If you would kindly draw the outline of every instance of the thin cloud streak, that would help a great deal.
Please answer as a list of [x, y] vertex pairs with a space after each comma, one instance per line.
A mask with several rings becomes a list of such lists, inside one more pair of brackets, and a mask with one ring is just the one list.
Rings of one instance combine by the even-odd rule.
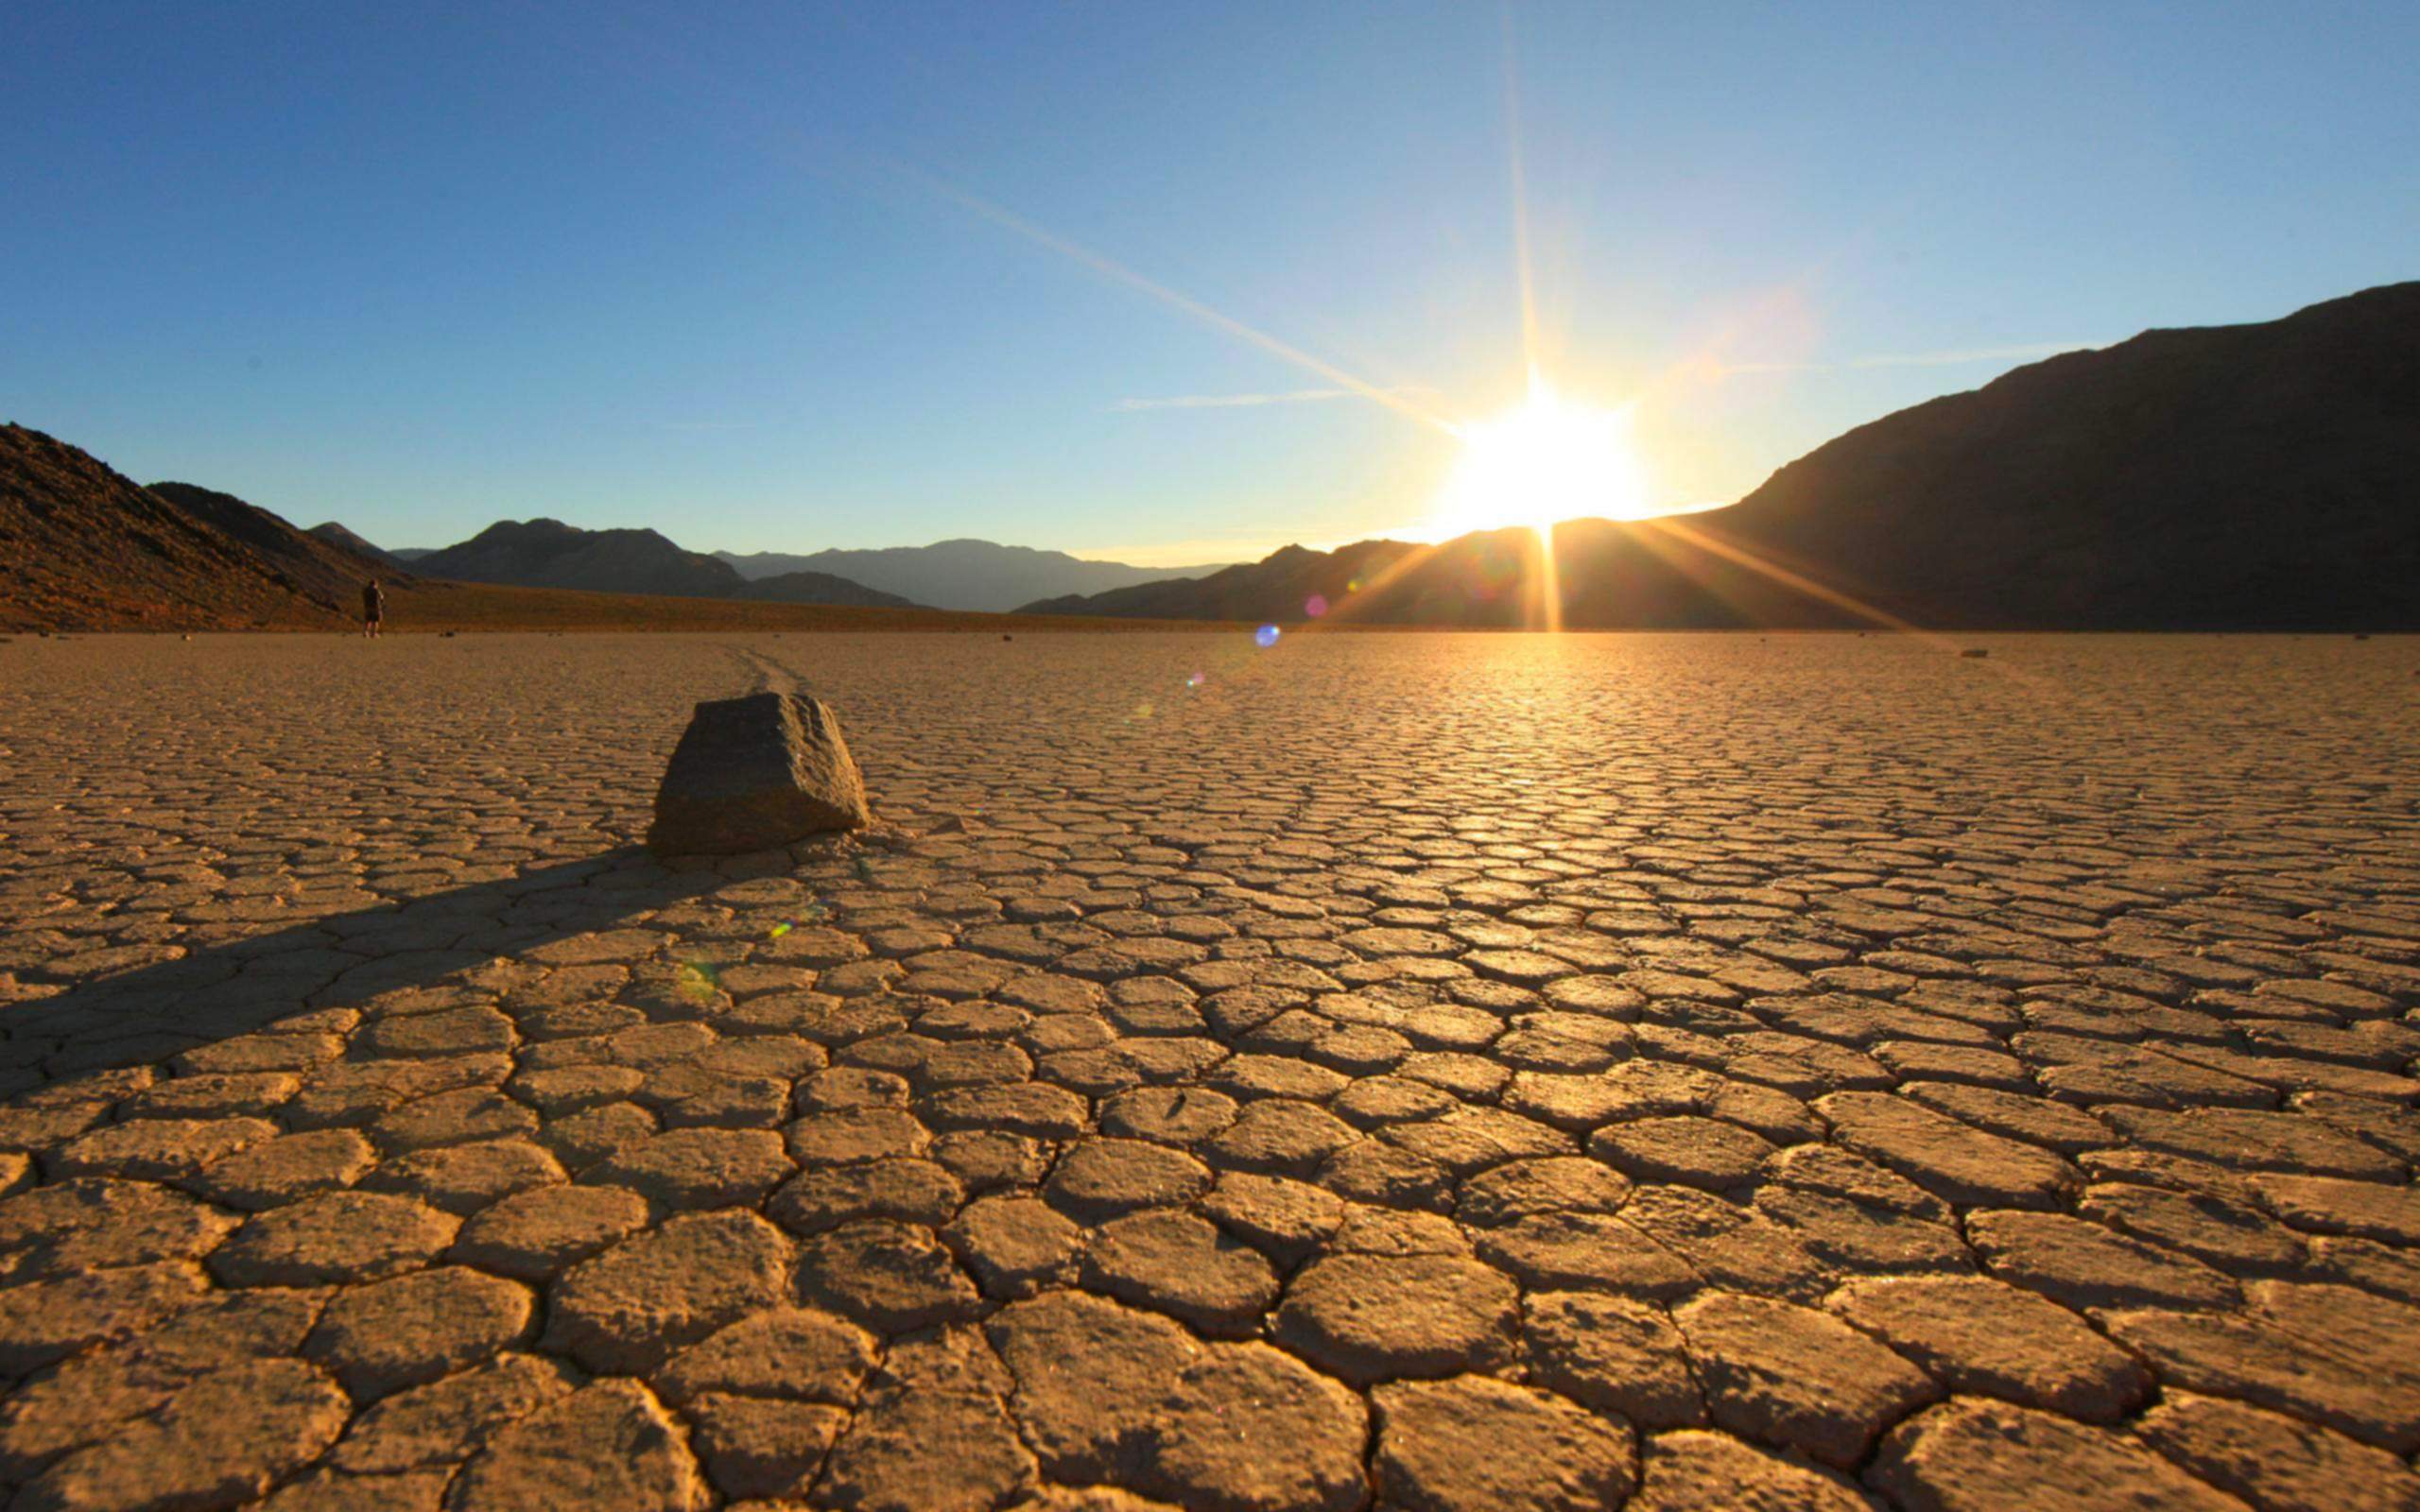
[[2107, 344], [2096, 341], [2068, 341], [2065, 342], [2043, 342], [1910, 353], [1884, 354], [1854, 359], [1845, 366], [1852, 368], [1882, 368], [1948, 366], [1989, 361], [2038, 359], [2068, 352], [2097, 349]]
[[[1348, 388], [1316, 388], [1275, 392], [1212, 395], [1186, 395], [1148, 398], [1126, 397], [1109, 407], [1110, 412], [1120, 413], [1170, 409], [1233, 408], [1371, 398], [1366, 391]], [[1410, 386], [1383, 390], [1404, 398], [1434, 392], [1423, 387]]]
[[1914, 352], [1878, 354], [1828, 363], [1754, 362], [1712, 364], [1716, 375], [1818, 372], [1918, 367], [1942, 367], [1992, 362], [2035, 360], [2072, 352], [2099, 350], [2111, 343], [2097, 341], [2052, 341]]
[[1106, 279], [1129, 286], [1200, 321], [1358, 395], [1396, 409], [1421, 423], [1448, 435], [1460, 436], [1459, 426], [1451, 420], [1358, 376], [1022, 217], [1004, 207], [963, 189], [938, 175], [894, 161], [889, 167], [895, 176], [982, 219], [1066, 258]]

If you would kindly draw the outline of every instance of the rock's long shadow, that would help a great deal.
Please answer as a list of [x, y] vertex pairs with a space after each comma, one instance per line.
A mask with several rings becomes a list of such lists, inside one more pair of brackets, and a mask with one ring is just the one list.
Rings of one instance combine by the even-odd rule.
[[291, 925], [188, 951], [180, 958], [78, 982], [61, 994], [0, 1009], [0, 1107], [24, 1103], [53, 1080], [122, 1068], [164, 1064], [178, 1055], [258, 1031], [301, 1014], [357, 1005], [383, 992], [437, 985], [451, 974], [574, 936], [604, 929], [723, 885], [730, 880], [713, 871], [667, 872], [636, 848], [626, 848], [371, 908], [319, 915]]

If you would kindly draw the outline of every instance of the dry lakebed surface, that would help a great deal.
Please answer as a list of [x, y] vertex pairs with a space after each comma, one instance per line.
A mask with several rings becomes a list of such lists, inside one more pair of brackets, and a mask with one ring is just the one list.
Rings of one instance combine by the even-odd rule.
[[[0, 1471], [10, 1508], [2420, 1508], [2420, 646], [2389, 638], [1308, 635], [1150, 634], [14, 637], [0, 644]], [[693, 703], [786, 678], [837, 710], [878, 817], [871, 831], [721, 861], [659, 863], [640, 848], [657, 779]]]

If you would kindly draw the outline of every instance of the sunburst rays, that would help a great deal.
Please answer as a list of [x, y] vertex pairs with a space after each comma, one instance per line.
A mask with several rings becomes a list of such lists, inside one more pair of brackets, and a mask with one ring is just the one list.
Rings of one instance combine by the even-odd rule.
[[[1518, 524], [1530, 525], [1531, 563], [1517, 586], [1528, 628], [1560, 629], [1566, 616], [1554, 526], [1562, 519], [1588, 515], [1626, 520], [1641, 543], [1719, 597], [1724, 589], [1711, 564], [1720, 561], [1855, 621], [1946, 646], [1950, 642], [1802, 570], [1784, 565], [1719, 531], [1680, 523], [1703, 504], [1651, 514], [1634, 456], [1610, 447], [1599, 460], [1595, 499], [1584, 498], [1589, 470], [1544, 454], [1574, 450], [1573, 433], [1626, 421], [1631, 407], [1593, 407], [1561, 399], [1547, 374], [1534, 263], [1516, 31], [1509, 5], [1502, 9], [1501, 77], [1508, 198], [1521, 359], [1530, 402], [1495, 421], [1473, 422], [1421, 401], [1434, 388], [1375, 382], [927, 170], [891, 161], [879, 163], [889, 175], [997, 228], [1327, 383], [1465, 444], [1464, 466], [1499, 437], [1495, 427], [1531, 432], [1539, 454], [1505, 470], [1535, 497], [1506, 501], [1492, 520], [1471, 515], [1472, 529]], [[1422, 543], [1372, 575], [1305, 628], [1340, 627], [1355, 622], [1390, 589], [1435, 558], [1437, 546]], [[1725, 331], [1640, 389], [1639, 401], [1714, 366], [1736, 331]]]

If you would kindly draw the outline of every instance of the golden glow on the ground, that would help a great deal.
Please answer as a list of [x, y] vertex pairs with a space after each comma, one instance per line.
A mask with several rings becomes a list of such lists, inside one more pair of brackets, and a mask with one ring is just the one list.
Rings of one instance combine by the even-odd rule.
[[1651, 504], [1644, 472], [1631, 442], [1628, 412], [1565, 399], [1542, 380], [1535, 380], [1524, 404], [1495, 418], [1462, 427], [1462, 454], [1445, 486], [1429, 527], [1433, 539], [1443, 540], [1467, 532], [1526, 525], [1543, 531], [1558, 522], [1573, 518], [1638, 519], [1660, 512]]

